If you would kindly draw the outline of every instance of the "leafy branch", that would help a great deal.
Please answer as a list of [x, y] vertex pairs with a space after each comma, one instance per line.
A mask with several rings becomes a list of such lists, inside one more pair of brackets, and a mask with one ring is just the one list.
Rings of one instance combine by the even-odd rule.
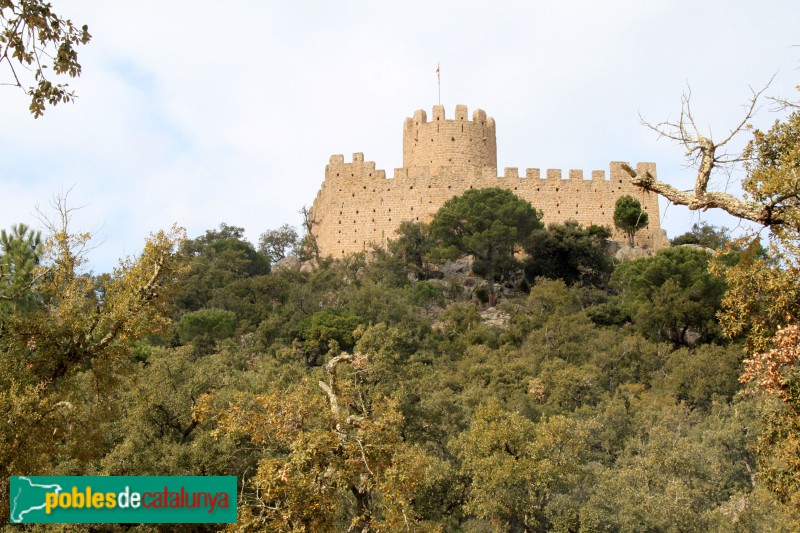
[[[0, 66], [7, 66], [11, 81], [0, 82], [0, 85], [9, 85], [23, 89], [31, 98], [29, 109], [36, 119], [43, 114], [46, 106], [75, 100], [76, 94], [68, 89], [68, 84], [51, 81], [48, 71], [56, 75], [65, 75], [72, 78], [80, 76], [81, 69], [76, 48], [89, 42], [91, 38], [86, 25], [79, 27], [71, 21], [53, 12], [51, 4], [42, 0], [0, 0]], [[32, 74], [34, 84], [27, 89], [23, 87], [24, 71]]]

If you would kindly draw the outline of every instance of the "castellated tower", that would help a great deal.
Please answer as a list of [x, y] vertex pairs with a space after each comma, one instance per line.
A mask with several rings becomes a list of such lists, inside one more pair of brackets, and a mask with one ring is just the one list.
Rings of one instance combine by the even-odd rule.
[[[425, 110], [418, 110], [403, 124], [403, 168], [396, 169], [390, 179], [361, 153], [354, 153], [351, 162], [345, 163], [343, 155], [332, 155], [325, 171], [325, 178], [312, 206], [311, 215], [315, 221], [314, 232], [322, 255], [336, 257], [382, 245], [396, 237], [395, 231], [403, 220], [429, 222], [446, 200], [473, 188], [499, 187], [511, 190], [543, 213], [543, 223], [548, 224], [574, 220], [583, 225], [597, 224], [611, 227], [615, 241], [625, 242], [625, 235], [614, 228], [613, 213], [616, 200], [625, 194], [639, 199], [649, 216], [649, 227], [637, 233], [637, 246], [658, 249], [668, 246], [665, 233], [660, 227], [657, 195], [633, 186], [619, 163], [611, 162], [608, 180], [604, 171], [592, 171], [589, 179], [585, 179], [582, 170], [569, 170], [565, 180], [560, 170], [529, 168], [521, 176], [517, 168], [505, 168], [503, 175], [498, 177], [495, 121], [482, 110], [476, 108], [470, 121], [466, 105], [456, 105], [455, 118], [447, 120], [443, 106], [436, 105], [429, 121]], [[638, 163], [636, 171], [656, 174], [655, 163]]]
[[497, 157], [495, 123], [492, 117], [487, 118], [486, 113], [479, 108], [474, 111], [472, 121], [469, 121], [467, 107], [463, 105], [456, 105], [455, 120], [446, 120], [444, 106], [438, 105], [433, 107], [433, 116], [429, 123], [425, 110], [417, 110], [412, 117], [405, 119], [403, 135], [403, 167], [408, 168], [431, 167], [445, 167], [457, 172], [470, 175], [485, 169], [491, 169], [491, 173], [496, 175]]

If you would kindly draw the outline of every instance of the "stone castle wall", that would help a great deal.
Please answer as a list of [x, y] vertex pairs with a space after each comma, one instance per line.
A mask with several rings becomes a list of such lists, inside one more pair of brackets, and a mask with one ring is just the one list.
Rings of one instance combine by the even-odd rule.
[[467, 106], [461, 105], [456, 106], [456, 119], [446, 120], [443, 105], [434, 106], [432, 120], [428, 122], [425, 110], [417, 110], [413, 117], [405, 119], [403, 137], [403, 168], [428, 167], [448, 167], [468, 174], [472, 169], [497, 168], [497, 159], [495, 121], [482, 110], [474, 110], [472, 122], [468, 120]]
[[[385, 170], [377, 170], [374, 162], [365, 161], [362, 153], [353, 154], [352, 162], [345, 163], [343, 155], [332, 155], [325, 171], [325, 178], [311, 209], [316, 224], [314, 232], [322, 255], [340, 257], [349, 253], [366, 250], [396, 237], [395, 231], [403, 220], [429, 222], [446, 200], [473, 188], [497, 187], [511, 190], [543, 213], [543, 223], [548, 224], [574, 220], [583, 225], [595, 224], [609, 226], [614, 232], [613, 240], [625, 241], [624, 234], [615, 230], [613, 220], [614, 203], [620, 196], [630, 195], [638, 199], [649, 216], [649, 227], [637, 233], [637, 245], [657, 249], [669, 245], [660, 227], [657, 195], [631, 185], [619, 162], [611, 162], [608, 180], [604, 171], [593, 171], [586, 180], [581, 170], [570, 170], [565, 177], [560, 170], [527, 169], [521, 176], [517, 168], [506, 168], [502, 177], [498, 176], [496, 168], [496, 141], [494, 120], [480, 110], [474, 111], [472, 121], [467, 120], [467, 106], [457, 106], [455, 120], [445, 120], [443, 106], [435, 106], [431, 122], [421, 109], [404, 122], [404, 167], [394, 171], [394, 177], [387, 179]], [[638, 163], [637, 172], [648, 171], [655, 176], [655, 163]]]

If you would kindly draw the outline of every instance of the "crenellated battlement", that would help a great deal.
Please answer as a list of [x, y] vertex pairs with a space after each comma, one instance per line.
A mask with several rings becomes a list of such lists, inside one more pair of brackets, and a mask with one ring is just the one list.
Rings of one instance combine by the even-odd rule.
[[[387, 177], [385, 170], [377, 170], [375, 161], [368, 161], [364, 159], [364, 153], [353, 153], [351, 162], [345, 162], [343, 154], [335, 154], [330, 156], [329, 163], [326, 167], [326, 177], [330, 176], [336, 178], [342, 177], [403, 180], [411, 177], [416, 179], [427, 176], [453, 176], [489, 179], [503, 179], [536, 180], [541, 183], [551, 181], [557, 185], [563, 182], [584, 182], [588, 184], [600, 182], [605, 182], [608, 186], [615, 178], [625, 184], [627, 174], [621, 169], [622, 162], [610, 162], [610, 178], [604, 170], [593, 170], [586, 175], [582, 169], [570, 169], [566, 172], [561, 169], [550, 169], [526, 168], [521, 174], [518, 167], [505, 167], [502, 176], [489, 172], [488, 168], [479, 169], [475, 172], [464, 173], [447, 166], [430, 166], [410, 168], [395, 168], [392, 177]], [[655, 163], [637, 163], [637, 171], [641, 174], [645, 172], [655, 173]]]
[[362, 181], [366, 179], [386, 179], [386, 174], [385, 170], [378, 170], [374, 161], [365, 161], [363, 153], [353, 153], [351, 162], [345, 163], [343, 154], [336, 154], [331, 156], [325, 171], [325, 180], [338, 181]]
[[[444, 107], [436, 105], [429, 120], [425, 110], [418, 110], [403, 123], [404, 166], [394, 170], [391, 178], [372, 161], [366, 161], [363, 153], [356, 152], [348, 163], [342, 154], [332, 155], [325, 170], [325, 179], [312, 207], [313, 216], [317, 222], [315, 232], [322, 254], [337, 256], [368, 249], [374, 244], [382, 245], [394, 237], [397, 228], [403, 220], [429, 221], [446, 200], [473, 188], [499, 187], [510, 190], [542, 211], [545, 224], [574, 220], [584, 225], [597, 224], [613, 227], [613, 211], [616, 200], [625, 194], [639, 198], [650, 219], [650, 227], [637, 237], [637, 242], [644, 246], [658, 249], [667, 245], [666, 237], [660, 228], [657, 196], [632, 185], [619, 162], [610, 163], [608, 172], [601, 170], [592, 171], [530, 168], [506, 167], [501, 175], [497, 172], [495, 122], [482, 110], [476, 108], [470, 121], [467, 106], [456, 105], [454, 119], [446, 119]], [[637, 172], [656, 175], [655, 163], [637, 163]], [[613, 239], [623, 241], [625, 236], [615, 231]]]
[[[407, 117], [404, 124], [406, 129], [410, 129], [417, 126], [428, 124], [427, 115], [426, 111], [422, 109], [418, 109], [414, 113], [412, 117]], [[495, 124], [494, 119], [487, 116], [484, 110], [478, 108], [473, 111], [472, 120], [471, 122], [478, 125], [494, 128]], [[431, 124], [447, 122], [444, 105], [434, 105], [433, 110]], [[468, 108], [466, 105], [458, 104], [455, 109], [455, 118], [450, 120], [453, 122], [470, 122], [468, 116]]]
[[473, 173], [482, 173], [483, 168], [497, 168], [495, 121], [479, 108], [474, 111], [470, 121], [467, 106], [459, 104], [455, 109], [455, 118], [448, 120], [443, 105], [434, 105], [430, 121], [425, 110], [418, 110], [404, 122], [403, 139], [403, 168], [428, 167], [450, 167], [460, 172]]

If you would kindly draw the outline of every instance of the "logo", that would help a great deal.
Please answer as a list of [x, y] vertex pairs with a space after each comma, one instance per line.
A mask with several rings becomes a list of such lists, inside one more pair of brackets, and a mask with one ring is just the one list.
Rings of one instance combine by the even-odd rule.
[[15, 476], [10, 479], [9, 507], [11, 523], [235, 523], [237, 515], [237, 485], [235, 476]]

